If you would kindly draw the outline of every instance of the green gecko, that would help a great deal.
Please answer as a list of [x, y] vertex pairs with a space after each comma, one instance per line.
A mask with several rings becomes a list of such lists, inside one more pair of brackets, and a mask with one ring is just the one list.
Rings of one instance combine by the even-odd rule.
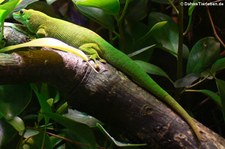
[[202, 137], [196, 124], [191, 116], [177, 103], [175, 99], [171, 96], [154, 81], [147, 73], [130, 58], [126, 55], [120, 51], [115, 48], [96, 33], [86, 28], [76, 25], [72, 23], [51, 17], [41, 12], [29, 9], [29, 10], [24, 9], [13, 14], [14, 19], [25, 25], [30, 31], [30, 32], [34, 33], [39, 37], [50, 37], [58, 39], [74, 47], [78, 48], [88, 55], [90, 59], [94, 60], [97, 64], [96, 59], [104, 61], [105, 60], [112, 65], [130, 77], [134, 81], [139, 85], [156, 96], [170, 106], [176, 112], [187, 122], [194, 132], [199, 141], [202, 141]]

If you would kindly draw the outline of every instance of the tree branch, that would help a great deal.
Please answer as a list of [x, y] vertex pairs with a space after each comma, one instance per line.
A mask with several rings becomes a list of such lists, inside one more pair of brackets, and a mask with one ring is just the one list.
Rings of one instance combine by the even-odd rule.
[[[58, 88], [61, 93], [68, 101], [70, 105], [81, 111], [85, 112], [114, 127], [118, 128], [127, 135], [128, 138], [134, 142], [145, 143], [149, 144], [148, 148], [199, 148], [199, 145], [194, 136], [192, 131], [185, 121], [181, 118], [168, 107], [146, 91], [139, 87], [122, 73], [118, 71], [113, 67], [108, 64], [99, 63], [100, 68], [100, 72], [97, 73], [78, 57], [77, 57], [72, 54], [50, 49], [43, 49], [35, 50], [28, 49], [9, 54], [0, 54], [0, 83], [44, 82], [50, 83]], [[225, 140], [198, 122], [197, 123], [206, 141], [201, 143], [201, 148], [218, 148], [225, 147]], [[16, 41], [15, 36], [7, 39], [8, 41], [12, 40]]]

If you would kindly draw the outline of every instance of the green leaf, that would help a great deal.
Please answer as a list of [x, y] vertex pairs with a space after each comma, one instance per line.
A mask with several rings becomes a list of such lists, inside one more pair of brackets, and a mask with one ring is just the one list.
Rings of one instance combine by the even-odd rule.
[[159, 67], [155, 65], [139, 60], [135, 60], [135, 61], [141, 68], [145, 70], [145, 72], [149, 73], [150, 74], [161, 76], [167, 78], [170, 82], [174, 83], [173, 82], [170, 77], [166, 74], [166, 72]]
[[193, 82], [194, 82], [200, 78], [200, 75], [198, 74], [191, 73], [193, 74], [188, 74], [182, 78], [175, 81], [174, 86], [176, 88], [180, 88], [187, 87], [191, 86]]
[[220, 107], [222, 107], [221, 99], [219, 95], [216, 93], [212, 91], [205, 89], [201, 89], [203, 90], [186, 90], [189, 92], [198, 92], [203, 94], [209, 97]]
[[120, 4], [119, 0], [103, 0], [105, 1], [101, 0], [73, 0], [74, 3], [78, 6], [93, 7], [94, 7], [98, 8], [102, 10], [106, 13], [111, 15], [115, 15], [118, 14], [119, 10], [120, 12]]
[[172, 19], [168, 16], [164, 14], [156, 12], [151, 12], [149, 16], [149, 24], [150, 26], [156, 23], [162, 22], [166, 22], [164, 21], [168, 22], [161, 27], [157, 27], [153, 32], [152, 30], [151, 36], [154, 40], [162, 45], [162, 49], [167, 52], [171, 54], [176, 57], [177, 56], [178, 46], [178, 28], [177, 24], [174, 23]]
[[151, 27], [158, 22], [165, 21], [169, 22], [172, 21], [171, 17], [165, 14], [158, 12], [154, 12], [154, 11], [150, 13], [148, 19], [148, 23], [150, 27], [151, 25]]
[[48, 85], [46, 83], [42, 83], [40, 87], [40, 93], [43, 97], [43, 98], [47, 99], [51, 98], [49, 95]]
[[218, 58], [220, 50], [220, 43], [213, 37], [206, 37], [200, 40], [193, 46], [188, 59], [187, 64], [187, 70], [186, 68], [187, 73], [200, 73], [204, 71], [211, 66], [214, 61]]
[[158, 22], [155, 24], [154, 25], [140, 40], [145, 40], [150, 37], [154, 35], [156, 33], [161, 29], [163, 29], [161, 28], [167, 24], [167, 21], [161, 21], [159, 22]]
[[60, 114], [65, 113], [68, 109], [68, 103], [66, 102], [61, 105], [60, 106], [56, 111], [56, 113]]
[[71, 119], [64, 116], [58, 115], [60, 114], [50, 113], [43, 113], [47, 116], [52, 119], [56, 122], [64, 126], [77, 134], [76, 138], [82, 143], [87, 144], [87, 143], [88, 141], [88, 145], [86, 147], [86, 149], [91, 149], [96, 148], [96, 143], [94, 135], [92, 131], [89, 126], [86, 125], [79, 122], [77, 122]]
[[40, 132], [36, 130], [28, 129], [26, 129], [24, 133], [23, 137], [27, 139], [28, 138], [32, 137], [39, 134]]
[[216, 82], [219, 93], [221, 100], [222, 105], [222, 109], [224, 120], [225, 122], [225, 81], [218, 79], [216, 79]]
[[225, 58], [221, 58], [221, 59], [216, 60], [214, 64], [213, 64], [211, 68], [211, 72], [214, 73], [221, 70], [225, 68]]
[[0, 23], [1, 32], [0, 35], [1, 33], [0, 40], [4, 39], [3, 38], [3, 32], [4, 22], [6, 18], [15, 8], [22, 0], [11, 0], [5, 3], [0, 5], [0, 21], [1, 25]]
[[[31, 84], [31, 87], [36, 95], [38, 100], [41, 107], [41, 111], [45, 113], [51, 113], [52, 112], [51, 108], [47, 102], [47, 99], [41, 94], [40, 93], [36, 84]], [[45, 123], [47, 124], [49, 122], [49, 118], [47, 117], [45, 117]]]
[[96, 127], [96, 124], [99, 123], [100, 123], [100, 121], [93, 117], [83, 113], [76, 110], [68, 109], [68, 113], [63, 115], [68, 118], [77, 122], [79, 122], [89, 126], [90, 127]]
[[105, 130], [103, 126], [101, 124], [97, 123], [97, 125], [96, 125], [103, 134], [106, 135], [109, 140], [113, 142], [116, 146], [121, 147], [130, 147], [141, 146], [145, 146], [148, 144], [134, 144], [121, 142], [114, 139], [107, 131], [108, 130]]
[[8, 123], [14, 127], [14, 129], [15, 129], [20, 133], [22, 134], [25, 129], [25, 126], [23, 121], [20, 117], [16, 116], [15, 117], [9, 118], [7, 120]]
[[16, 116], [23, 112], [24, 110], [30, 102], [32, 94], [31, 89], [28, 84], [19, 85], [1, 85], [0, 88], [0, 115], [4, 116], [6, 119], [15, 117]]
[[14, 9], [22, 0], [11, 0], [5, 3], [0, 5], [0, 10], [5, 10], [7, 11], [3, 14], [1, 14], [1, 18], [0, 16], [1, 20], [6, 18]]

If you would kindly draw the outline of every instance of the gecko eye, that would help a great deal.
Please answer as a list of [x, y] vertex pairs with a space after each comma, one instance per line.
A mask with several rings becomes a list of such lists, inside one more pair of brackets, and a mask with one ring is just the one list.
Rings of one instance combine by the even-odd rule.
[[21, 10], [18, 12], [22, 15], [25, 13], [23, 12], [25, 11]]

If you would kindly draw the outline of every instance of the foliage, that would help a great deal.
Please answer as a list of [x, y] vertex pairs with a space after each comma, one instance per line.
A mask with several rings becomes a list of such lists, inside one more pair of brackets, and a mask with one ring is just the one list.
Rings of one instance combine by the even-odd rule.
[[11, 0], [7, 2], [6, 2], [3, 4], [1, 4], [2, 3], [5, 1], [3, 0], [1, 0], [0, 3], [0, 27], [1, 28], [0, 39], [1, 44], [0, 47], [3, 47], [2, 43], [3, 45], [2, 39], [3, 41], [4, 22], [5, 20], [8, 16], [21, 1], [22, 0]]
[[[185, 94], [192, 95], [192, 93], [202, 94], [210, 99], [220, 110], [225, 121], [225, 80], [218, 77], [225, 70], [225, 58], [220, 55], [221, 51], [220, 42], [212, 35], [201, 38], [192, 45], [185, 42], [182, 46], [183, 54], [181, 59], [184, 59], [183, 67], [184, 73], [182, 78], [177, 78], [173, 75], [174, 71], [167, 73], [168, 70], [163, 69], [170, 63], [163, 59], [163, 55], [165, 54], [176, 63], [180, 58], [178, 54], [179, 39], [185, 37], [190, 31], [193, 21], [193, 14], [196, 8], [195, 6], [190, 6], [186, 15], [188, 16], [187, 27], [184, 32], [184, 36], [179, 36], [179, 29], [184, 25], [174, 21], [173, 17], [162, 12], [156, 11], [157, 7], [150, 11], [148, 7], [149, 0], [104, 0], [72, 0], [77, 10], [90, 19], [98, 23], [100, 27], [96, 30], [106, 30], [109, 34], [105, 36], [109, 42], [116, 45], [120, 49], [134, 58], [138, 64], [148, 73], [156, 76], [169, 82], [165, 86], [168, 84], [173, 86], [172, 90], [180, 97]], [[51, 87], [45, 84], [36, 84], [29, 85], [25, 84], [23, 85], [4, 85], [0, 86], [0, 130], [4, 130], [0, 135], [0, 145], [6, 145], [12, 140], [8, 139], [13, 136], [22, 137], [17, 143], [18, 147], [27, 146], [41, 148], [44, 146], [49, 149], [58, 147], [77, 148], [84, 149], [101, 147], [106, 148], [113, 148], [116, 146], [134, 148], [140, 148], [141, 144], [120, 143], [128, 141], [121, 139], [120, 142], [114, 139], [102, 123], [94, 118], [85, 114], [72, 109], [68, 109], [69, 105], [61, 99], [58, 92]], [[4, 20], [15, 7], [19, 1], [12, 4], [13, 0], [0, 5], [1, 28]], [[170, 6], [178, 13], [176, 8], [179, 4], [165, 0], [155, 1], [151, 2], [161, 6]], [[35, 112], [30, 113], [27, 110], [28, 105], [32, 103], [31, 98], [35, 97], [39, 102], [39, 106], [35, 107]], [[156, 58], [163, 61], [164, 67], [159, 66], [149, 63], [154, 61], [154, 54], [159, 53], [161, 54]], [[35, 6], [35, 1], [24, 1], [18, 8], [24, 8], [31, 5]], [[46, 0], [50, 7], [55, 3], [59, 2], [68, 4], [68, 1], [60, 0]], [[208, 82], [213, 82], [215, 88], [204, 85]], [[102, 133], [96, 137], [96, 130]], [[177, 70], [173, 65], [171, 70]], [[85, 24], [86, 19], [80, 21]], [[61, 14], [67, 17], [68, 18], [67, 14]], [[196, 95], [192, 98], [199, 98]], [[17, 90], [16, 95], [13, 90]], [[30, 121], [34, 125], [29, 124]], [[66, 13], [66, 10], [61, 11]]]

